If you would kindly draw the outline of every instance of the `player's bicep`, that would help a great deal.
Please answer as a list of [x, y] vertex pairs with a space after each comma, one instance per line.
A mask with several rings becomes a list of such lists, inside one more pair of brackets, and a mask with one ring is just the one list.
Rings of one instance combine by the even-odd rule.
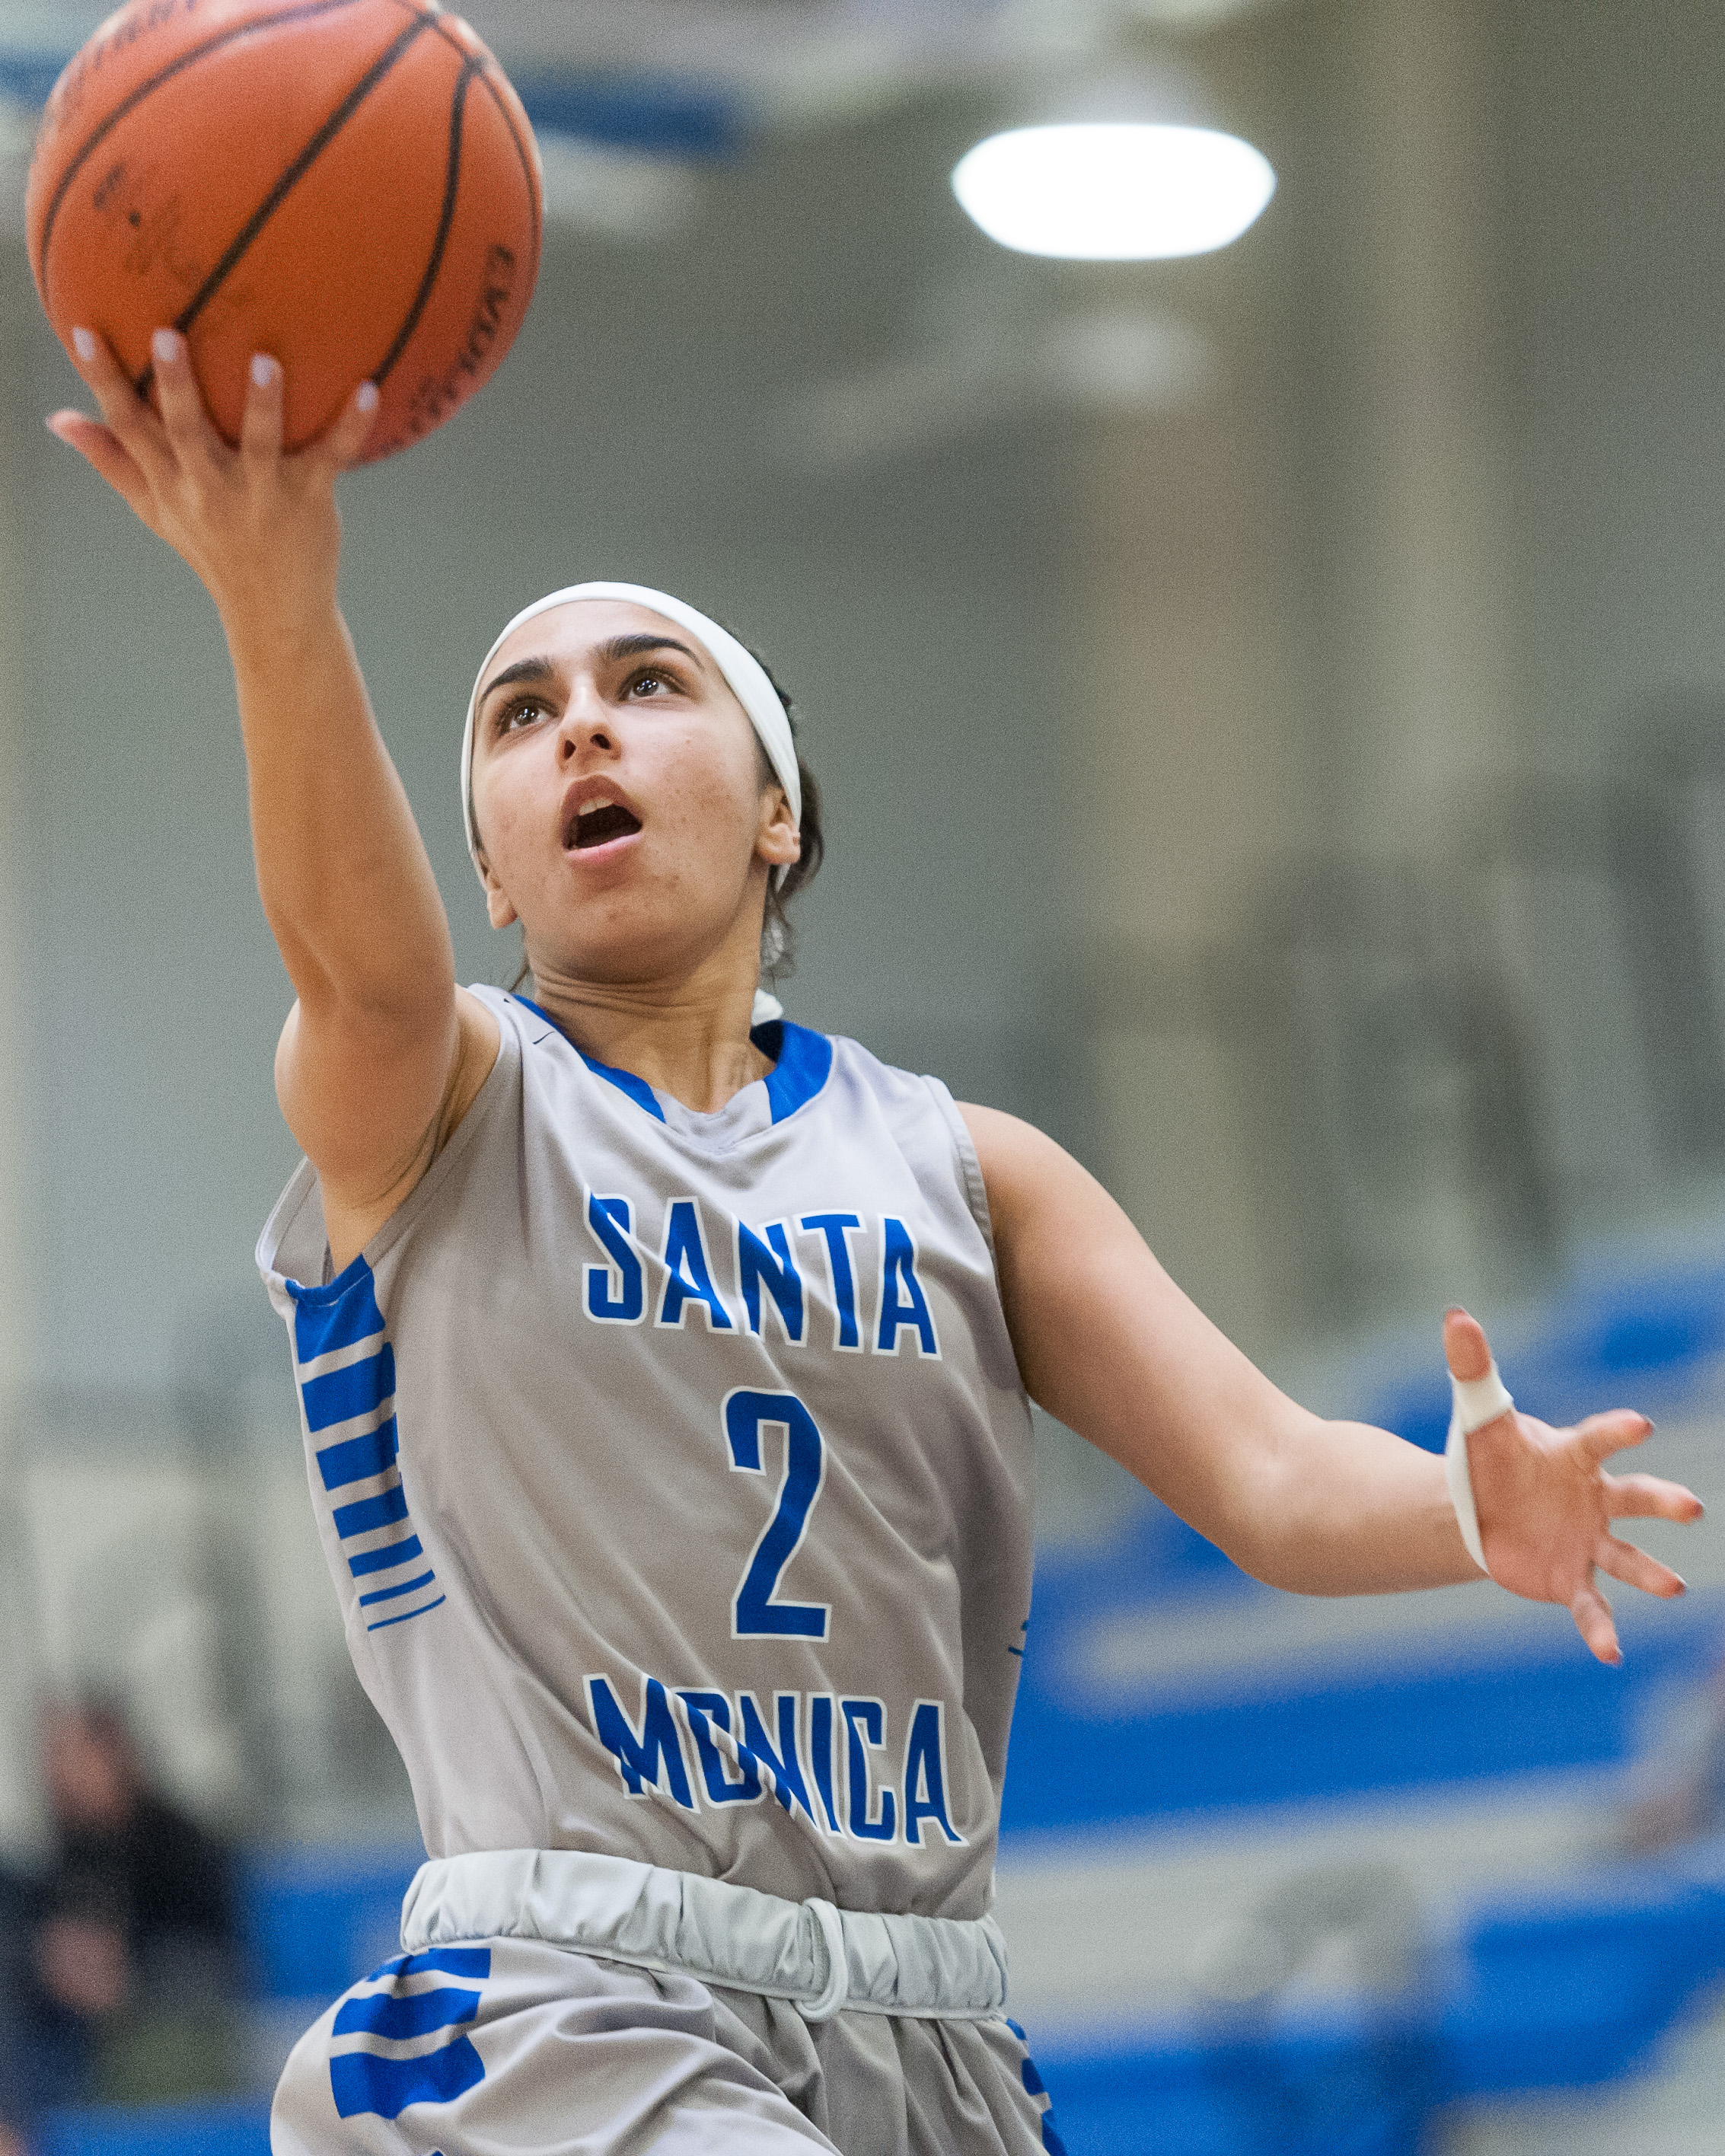
[[1048, 1411], [1121, 1462], [1204, 1532], [1228, 1545], [1283, 1444], [1312, 1419], [1265, 1378], [1168, 1276], [1120, 1206], [1086, 1170], [1040, 1132], [999, 1111], [966, 1106], [961, 1109], [977, 1149], [993, 1218], [1003, 1302], [1026, 1389]]
[[376, 1023], [331, 1015], [300, 1001], [290, 1011], [279, 1043], [275, 1063], [278, 1098], [290, 1129], [318, 1173], [335, 1256], [338, 1221], [350, 1229], [338, 1239], [357, 1250], [408, 1195], [470, 1106], [495, 1061], [501, 1040], [495, 1016], [467, 991], [456, 988], [446, 1007], [413, 1023]]

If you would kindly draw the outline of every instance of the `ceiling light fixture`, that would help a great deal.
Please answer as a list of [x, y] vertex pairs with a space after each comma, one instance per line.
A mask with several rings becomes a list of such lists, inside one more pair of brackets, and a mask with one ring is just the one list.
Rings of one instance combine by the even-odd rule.
[[1046, 257], [1093, 260], [1137, 260], [1190, 256], [1223, 248], [1241, 235], [1263, 212], [1276, 190], [1276, 175], [1267, 159], [1252, 146], [1233, 136], [1199, 126], [1102, 120], [1022, 127], [987, 138], [968, 152], [951, 174], [953, 190], [963, 209], [989, 238], [1015, 251]]

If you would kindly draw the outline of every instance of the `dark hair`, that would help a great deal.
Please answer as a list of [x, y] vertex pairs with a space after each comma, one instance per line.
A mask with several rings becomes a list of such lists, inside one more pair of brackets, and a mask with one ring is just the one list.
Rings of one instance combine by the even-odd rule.
[[[823, 863], [824, 850], [820, 790], [818, 782], [798, 750], [797, 765], [802, 798], [800, 827], [801, 849], [798, 859], [787, 868], [781, 882], [775, 872], [768, 880], [761, 945], [761, 968], [763, 978], [775, 983], [794, 972], [794, 929], [786, 911], [788, 901], [811, 882]], [[750, 647], [783, 705], [794, 741], [799, 726], [793, 699], [778, 680], [767, 660]], [[774, 778], [765, 750], [757, 742], [757, 749], [765, 779]]]
[[[768, 879], [761, 942], [760, 963], [762, 979], [774, 983], [794, 972], [794, 928], [786, 911], [788, 902], [814, 880], [825, 856], [819, 783], [798, 751], [797, 764], [802, 797], [800, 857], [786, 869], [782, 881], [775, 870]], [[800, 723], [794, 702], [762, 654], [748, 646], [783, 705], [794, 742]], [[525, 950], [509, 988], [518, 992], [533, 976]], [[770, 761], [757, 737], [757, 752], [764, 783], [776, 783]]]

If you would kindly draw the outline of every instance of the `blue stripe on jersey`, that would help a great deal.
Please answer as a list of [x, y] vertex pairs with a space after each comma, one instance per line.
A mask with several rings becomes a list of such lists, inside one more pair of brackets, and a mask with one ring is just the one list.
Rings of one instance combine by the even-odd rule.
[[393, 1416], [373, 1430], [317, 1451], [316, 1456], [326, 1491], [332, 1492], [352, 1483], [382, 1473], [396, 1462], [398, 1449], [397, 1421]]
[[434, 1573], [429, 1570], [409, 1581], [386, 1589], [378, 1589], [359, 1596], [360, 1607], [364, 1608], [397, 1599], [423, 1588], [434, 1581]]
[[[397, 1367], [369, 1265], [362, 1254], [331, 1283], [313, 1288], [290, 1280], [284, 1283], [295, 1304], [293, 1337], [300, 1371], [321, 1358], [377, 1341], [377, 1351], [333, 1370], [300, 1378], [300, 1389], [308, 1437], [383, 1411], [397, 1392]], [[402, 1573], [426, 1554], [411, 1522], [407, 1492], [397, 1470], [400, 1445], [398, 1422], [392, 1413], [376, 1427], [312, 1450], [326, 1491], [332, 1495], [377, 1477], [389, 1476], [388, 1487], [332, 1508], [332, 1525], [343, 1543], [394, 1526], [404, 1528], [393, 1541], [347, 1556], [351, 1575], [356, 1581], [392, 1572]], [[435, 1572], [426, 1563], [416, 1577], [383, 1586], [357, 1598], [362, 1610], [383, 1603], [392, 1612], [367, 1625], [369, 1632], [389, 1628], [444, 1604], [442, 1592], [408, 1609], [393, 1608], [405, 1598], [437, 1585]]]
[[477, 1990], [452, 1986], [409, 1994], [381, 1993], [347, 1997], [341, 2005], [331, 2029], [332, 2036], [363, 2032], [399, 2041], [416, 2038], [472, 2021], [477, 2015], [482, 1994]]
[[333, 1517], [338, 1535], [344, 1540], [408, 1518], [408, 1505], [404, 1490], [399, 1484], [377, 1495], [335, 1508]]
[[754, 1030], [750, 1038], [756, 1046], [773, 1059], [774, 1067], [766, 1074], [765, 1083], [773, 1124], [784, 1121], [817, 1095], [826, 1084], [833, 1062], [833, 1044], [826, 1035], [782, 1019]]
[[330, 1373], [305, 1380], [301, 1388], [308, 1428], [314, 1433], [377, 1409], [393, 1396], [396, 1388], [396, 1369], [393, 1349], [386, 1341], [378, 1354]]
[[398, 1566], [424, 1556], [423, 1548], [417, 1536], [410, 1534], [393, 1543], [348, 1558], [350, 1573], [357, 1578]]
[[353, 1346], [383, 1330], [383, 1319], [377, 1304], [371, 1268], [362, 1255], [330, 1283], [315, 1288], [290, 1280], [284, 1284], [295, 1304], [294, 1335], [296, 1361], [302, 1365], [341, 1348]]
[[451, 2102], [485, 2078], [484, 2064], [470, 2039], [464, 2037], [419, 2057], [398, 2058], [363, 2051], [333, 2056], [330, 2061], [332, 2092], [338, 2115], [344, 2118], [370, 2113], [393, 2120], [410, 2104]]
[[401, 1624], [442, 1605], [447, 1598], [440, 1594], [434, 1599], [415, 1609], [368, 1624], [367, 1631], [372, 1632]]
[[367, 1983], [378, 1983], [386, 1979], [436, 1973], [483, 1983], [491, 1974], [491, 1950], [488, 1948], [444, 1948], [393, 1956], [363, 1980]]
[[[652, 1117], [664, 1123], [665, 1116], [650, 1086], [635, 1074], [601, 1063], [582, 1050], [576, 1043], [569, 1041], [588, 1070], [625, 1094]], [[547, 1011], [529, 998], [517, 994], [515, 999], [536, 1014], [567, 1041], [568, 1036]]]

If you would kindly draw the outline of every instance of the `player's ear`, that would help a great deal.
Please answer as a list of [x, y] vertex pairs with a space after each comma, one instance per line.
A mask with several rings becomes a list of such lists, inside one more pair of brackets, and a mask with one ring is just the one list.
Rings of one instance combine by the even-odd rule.
[[517, 912], [495, 875], [481, 849], [477, 854], [476, 861], [483, 880], [489, 921], [492, 928], [500, 930], [511, 926], [518, 918]]
[[756, 845], [756, 855], [774, 866], [792, 865], [801, 857], [801, 842], [784, 789], [775, 783], [763, 788]]

